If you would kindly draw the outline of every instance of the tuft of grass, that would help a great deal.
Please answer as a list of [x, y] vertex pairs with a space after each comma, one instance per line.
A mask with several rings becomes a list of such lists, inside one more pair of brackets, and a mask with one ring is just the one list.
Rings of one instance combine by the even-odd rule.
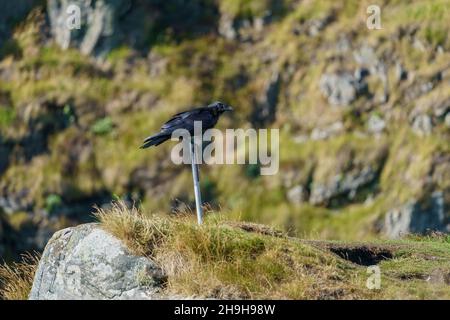
[[22, 260], [18, 262], [13, 262], [11, 265], [5, 264], [0, 265], [0, 299], [9, 300], [27, 300], [32, 287], [34, 276], [40, 259], [40, 255], [36, 253], [27, 253], [22, 256]]
[[134, 254], [141, 255], [151, 256], [153, 248], [157, 246], [168, 233], [170, 225], [170, 220], [155, 216], [150, 219], [144, 217], [143, 213], [134, 206], [130, 208], [122, 201], [112, 202], [112, 207], [108, 210], [100, 208], [96, 208], [94, 215], [101, 224], [104, 229], [123, 241]]

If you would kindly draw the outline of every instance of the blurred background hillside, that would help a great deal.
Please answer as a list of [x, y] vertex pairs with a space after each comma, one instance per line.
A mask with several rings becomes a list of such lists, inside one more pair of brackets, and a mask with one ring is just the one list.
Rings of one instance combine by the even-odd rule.
[[[405, 233], [449, 232], [450, 222], [450, 0], [418, 1], [206, 0], [47, 0], [1, 1], [0, 22], [0, 257], [7, 260], [26, 250], [41, 250], [53, 232], [64, 227], [92, 220], [92, 205], [106, 206], [116, 198], [141, 204], [148, 212], [171, 214], [194, 203], [190, 167], [174, 165], [170, 160], [171, 143], [145, 151], [138, 149], [142, 139], [156, 131], [169, 116], [192, 106], [220, 100], [234, 106], [236, 112], [221, 119], [218, 128], [280, 128], [280, 172], [274, 176], [260, 176], [258, 165], [221, 165], [200, 167], [204, 200], [226, 217], [268, 224], [305, 238], [360, 240], [378, 237], [393, 238]], [[81, 29], [69, 30], [66, 26], [66, 9], [72, 3], [81, 8]], [[369, 30], [366, 25], [368, 5], [381, 7], [381, 30]]]

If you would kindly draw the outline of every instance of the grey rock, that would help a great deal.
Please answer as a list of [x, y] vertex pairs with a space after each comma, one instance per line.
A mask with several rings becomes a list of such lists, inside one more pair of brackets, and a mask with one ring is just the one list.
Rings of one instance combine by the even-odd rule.
[[311, 137], [310, 135], [311, 140], [324, 140], [335, 136], [339, 134], [344, 131], [344, 126], [342, 122], [336, 122], [325, 128], [314, 128], [311, 133]]
[[434, 126], [443, 123], [445, 126], [445, 120], [446, 116], [450, 113], [450, 98], [444, 98], [440, 99], [429, 99], [425, 100], [421, 99], [415, 106], [413, 110], [409, 114], [409, 118], [412, 126], [418, 135], [425, 135], [430, 134]]
[[379, 134], [385, 130], [386, 124], [385, 120], [383, 120], [380, 116], [373, 114], [372, 113], [368, 120], [367, 125], [367, 127], [368, 131], [374, 134]]
[[446, 126], [450, 128], [450, 112], [446, 114], [444, 122], [445, 122]]
[[377, 76], [383, 84], [383, 92], [382, 96], [378, 99], [380, 103], [385, 103], [389, 100], [389, 95], [388, 76], [387, 67], [383, 60], [378, 58], [373, 48], [366, 44], [362, 46], [359, 50], [354, 50], [353, 55], [355, 60], [358, 64], [370, 68], [370, 74]]
[[271, 22], [272, 18], [272, 14], [270, 10], [267, 10], [262, 16], [256, 17], [254, 18], [253, 23], [253, 27], [256, 32], [262, 32], [264, 27], [265, 26]]
[[315, 19], [301, 20], [294, 26], [292, 30], [293, 34], [298, 35], [304, 34], [310, 37], [315, 37], [319, 35], [325, 28], [335, 20], [335, 13], [330, 13]]
[[412, 124], [412, 128], [415, 133], [420, 136], [425, 136], [431, 134], [433, 127], [433, 125], [432, 120], [430, 116], [426, 114], [422, 114], [415, 117]]
[[380, 103], [385, 103], [388, 101], [389, 97], [388, 73], [387, 67], [385, 63], [381, 61], [377, 61], [379, 62], [373, 67], [371, 72], [376, 75], [377, 75], [383, 85], [383, 93], [379, 100]]
[[414, 37], [413, 42], [413, 47], [418, 50], [424, 52], [428, 51], [427, 50], [427, 49], [424, 43], [416, 37]]
[[391, 238], [398, 238], [403, 235], [411, 233], [420, 234], [424, 234], [429, 231], [434, 231], [449, 232], [449, 226], [446, 221], [449, 218], [445, 216], [445, 203], [443, 193], [442, 191], [436, 191], [432, 193], [427, 205], [423, 205], [420, 201], [412, 200], [400, 207], [390, 211], [385, 215], [383, 228], [386, 235]]
[[236, 24], [234, 20], [234, 18], [227, 14], [222, 14], [219, 20], [218, 31], [220, 35], [227, 39], [232, 40], [236, 39], [238, 35], [238, 32]]
[[[50, 24], [51, 32], [55, 41], [61, 48], [66, 49], [72, 46], [80, 49], [82, 53], [87, 54], [104, 55], [120, 42], [122, 35], [118, 27], [118, 22], [124, 9], [130, 5], [130, 0], [111, 0], [107, 1], [103, 0], [94, 1], [86, 0], [48, 0], [47, 7]], [[80, 9], [81, 17], [80, 29], [74, 28], [69, 28], [67, 22], [70, 15], [67, 14], [67, 8], [71, 5], [75, 5]]]
[[444, 120], [445, 116], [450, 110], [450, 98], [446, 98], [437, 100], [431, 99], [417, 103], [414, 109], [410, 112], [409, 117], [414, 120], [418, 116], [425, 114], [429, 114], [434, 120], [439, 121]]
[[433, 88], [434, 86], [432, 82], [427, 82], [420, 85], [420, 90], [422, 93], [426, 93], [430, 92]]
[[120, 113], [127, 112], [131, 111], [133, 107], [136, 103], [139, 98], [139, 93], [134, 90], [123, 93], [120, 96], [113, 100], [111, 100], [105, 105], [105, 109], [108, 113], [109, 114], [115, 114]]
[[378, 65], [378, 58], [373, 49], [373, 48], [367, 45], [363, 45], [359, 50], [355, 50], [353, 53], [354, 58], [356, 62], [360, 65], [371, 67], [374, 67], [377, 63]]
[[443, 71], [438, 71], [438, 72], [428, 77], [422, 77], [415, 80], [413, 85], [406, 90], [406, 97], [407, 101], [412, 101], [425, 94], [426, 94], [432, 90], [442, 81], [443, 75]]
[[288, 190], [287, 195], [288, 200], [293, 204], [301, 204], [305, 199], [305, 194], [303, 186], [299, 185], [298, 185]]
[[336, 106], [346, 106], [353, 102], [359, 96], [367, 90], [367, 84], [363, 81], [358, 81], [355, 76], [350, 73], [346, 72], [338, 73], [326, 74], [322, 75], [320, 80], [319, 87], [323, 95], [327, 98], [329, 103]]
[[157, 77], [161, 75], [166, 72], [168, 63], [168, 59], [159, 54], [154, 52], [155, 51], [151, 51], [148, 55], [148, 59], [149, 69], [150, 67], [149, 73], [150, 77]]
[[449, 113], [450, 113], [450, 98], [448, 98], [443, 100], [439, 103], [433, 104], [432, 107], [434, 115], [437, 118], [444, 118], [445, 120], [445, 116]]
[[28, 211], [31, 206], [26, 199], [27, 195], [27, 191], [24, 189], [16, 193], [9, 192], [6, 188], [6, 190], [0, 190], [0, 207], [5, 213], [9, 215], [21, 211]]
[[29, 298], [30, 300], [65, 299], [156, 299], [161, 298], [161, 290], [166, 278], [160, 268], [150, 259], [133, 255], [124, 245], [121, 241], [103, 230], [96, 224], [85, 224], [76, 227], [64, 229], [56, 232], [47, 244], [38, 266]]
[[314, 19], [307, 22], [308, 26], [307, 32], [309, 36], [315, 37], [316, 36], [328, 26], [328, 25], [334, 21], [335, 17], [334, 13], [325, 16], [325, 17], [317, 19]]
[[294, 142], [300, 144], [304, 143], [310, 140], [310, 139], [309, 135], [303, 134], [299, 134], [301, 135], [294, 136], [293, 139]]
[[343, 35], [345, 36], [340, 36], [338, 41], [337, 42], [336, 46], [336, 50], [341, 53], [345, 53], [349, 51], [351, 48], [351, 43], [352, 43], [351, 39], [347, 36]]
[[343, 198], [346, 200], [353, 200], [358, 192], [364, 187], [374, 182], [377, 178], [377, 172], [370, 167], [365, 167], [361, 170], [355, 170], [351, 172], [334, 176], [328, 181], [324, 183], [312, 183], [311, 194], [309, 202], [314, 205], [328, 205], [333, 199]]

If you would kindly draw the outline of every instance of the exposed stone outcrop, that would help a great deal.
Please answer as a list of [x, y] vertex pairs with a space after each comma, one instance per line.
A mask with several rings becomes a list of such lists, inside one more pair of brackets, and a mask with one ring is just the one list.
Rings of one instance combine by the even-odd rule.
[[[98, 53], [96, 54], [104, 54], [120, 42], [122, 34], [118, 28], [118, 20], [131, 4], [129, 0], [98, 1], [78, 0], [73, 1], [63, 0], [49, 0], [47, 5], [52, 35], [57, 44], [66, 49], [70, 46], [78, 47], [84, 54]], [[80, 28], [68, 28], [68, 20], [74, 17], [75, 11], [67, 10], [71, 8], [79, 8], [80, 16]]]
[[321, 77], [319, 85], [321, 91], [331, 105], [340, 106], [346, 106], [353, 102], [359, 96], [364, 93], [367, 89], [367, 85], [363, 79], [359, 79], [350, 73], [346, 72], [338, 73], [325, 74]]
[[311, 140], [322, 140], [334, 137], [340, 134], [344, 131], [344, 127], [343, 123], [339, 121], [332, 124], [327, 127], [323, 128], [321, 128], [317, 127], [312, 130], [310, 137]]
[[64, 229], [55, 233], [46, 246], [38, 267], [29, 299], [33, 300], [52, 299], [156, 299], [161, 298], [160, 292], [166, 278], [160, 268], [150, 259], [133, 255], [124, 245], [121, 241], [103, 230], [96, 224], [85, 224], [77, 227]]
[[288, 190], [287, 194], [287, 198], [291, 204], [301, 204], [305, 199], [305, 191], [303, 186], [302, 185], [298, 185]]
[[409, 233], [423, 234], [429, 231], [435, 231], [450, 232], [450, 223], [445, 214], [445, 206], [443, 194], [441, 191], [436, 191], [431, 196], [428, 202], [425, 206], [419, 201], [411, 201], [401, 207], [391, 210], [385, 215], [384, 224], [384, 232], [391, 238], [397, 238]]
[[368, 131], [374, 134], [379, 134], [384, 131], [385, 127], [386, 128], [386, 121], [379, 116], [374, 114], [372, 114], [369, 118], [367, 122], [367, 127]]
[[433, 126], [432, 122], [431, 117], [425, 114], [423, 114], [414, 118], [412, 125], [412, 128], [415, 133], [421, 136], [425, 136], [431, 134]]
[[377, 177], [378, 177], [377, 172], [370, 167], [365, 167], [361, 170], [348, 173], [344, 175], [337, 175], [325, 183], [313, 183], [311, 191], [311, 195], [309, 200], [312, 205], [329, 204], [334, 199], [344, 197], [350, 200], [354, 199], [358, 191], [376, 181]]

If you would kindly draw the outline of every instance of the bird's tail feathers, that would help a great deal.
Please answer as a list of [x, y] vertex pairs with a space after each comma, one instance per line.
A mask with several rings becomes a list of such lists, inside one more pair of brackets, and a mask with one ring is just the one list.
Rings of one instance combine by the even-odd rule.
[[165, 134], [159, 133], [152, 136], [147, 137], [140, 148], [143, 149], [147, 148], [151, 146], [157, 146], [170, 138], [170, 136], [169, 134]]

